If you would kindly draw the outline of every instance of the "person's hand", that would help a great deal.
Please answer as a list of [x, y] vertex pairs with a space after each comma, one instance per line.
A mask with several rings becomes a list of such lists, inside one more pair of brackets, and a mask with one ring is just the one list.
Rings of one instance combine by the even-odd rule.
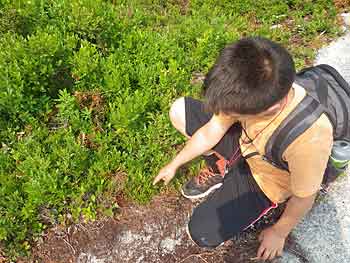
[[283, 249], [285, 242], [286, 237], [285, 237], [277, 232], [276, 229], [275, 230], [273, 226], [262, 231], [259, 236], [259, 240], [261, 243], [257, 253], [257, 259], [260, 259], [265, 260], [269, 259], [271, 260], [277, 256], [281, 256], [283, 251]]
[[165, 166], [160, 170], [158, 174], [155, 178], [153, 182], [153, 186], [161, 180], [163, 180], [165, 185], [167, 185], [175, 175], [176, 173], [177, 168], [175, 167], [170, 163], [171, 164], [169, 164]]

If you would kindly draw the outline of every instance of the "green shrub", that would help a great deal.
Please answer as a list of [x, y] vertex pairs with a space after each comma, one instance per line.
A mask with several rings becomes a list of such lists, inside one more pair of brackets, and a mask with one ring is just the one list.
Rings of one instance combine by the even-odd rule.
[[[0, 1], [0, 242], [9, 257], [27, 253], [31, 244], [48, 227], [57, 223], [68, 224], [80, 220], [94, 220], [99, 212], [112, 216], [115, 209], [115, 195], [121, 193], [138, 202], [146, 202], [160, 189], [151, 185], [152, 179], [163, 165], [176, 154], [174, 147], [183, 143], [184, 139], [171, 126], [167, 115], [171, 102], [177, 97], [186, 95], [199, 96], [201, 84], [191, 84], [194, 75], [200, 73], [205, 74], [213, 63], [219, 51], [228, 43], [247, 35], [262, 35], [283, 43], [293, 54], [299, 68], [314, 56], [312, 43], [322, 35], [329, 37], [339, 34], [335, 19], [336, 11], [331, 1], [324, 0], [258, 1], [224, 1], [212, 0], [200, 1], [156, 0], [109, 1], [95, 0], [51, 0], [13, 1]], [[281, 26], [271, 30], [277, 23]]]

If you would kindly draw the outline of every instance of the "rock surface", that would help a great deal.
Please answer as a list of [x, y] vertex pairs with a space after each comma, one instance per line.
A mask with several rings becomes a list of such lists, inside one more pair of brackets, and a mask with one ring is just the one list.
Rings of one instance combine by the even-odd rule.
[[350, 31], [346, 34], [330, 44], [330, 45], [320, 50], [316, 58], [315, 64], [328, 64], [332, 66], [337, 69], [344, 78], [350, 83]]

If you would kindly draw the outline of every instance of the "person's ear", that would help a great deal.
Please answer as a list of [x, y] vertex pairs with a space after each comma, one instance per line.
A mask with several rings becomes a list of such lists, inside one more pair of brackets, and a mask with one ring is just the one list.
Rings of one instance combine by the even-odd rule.
[[264, 112], [268, 113], [272, 113], [278, 111], [280, 108], [281, 110], [282, 104], [280, 101], [279, 103], [275, 104], [269, 108]]
[[267, 114], [271, 113], [275, 113], [275, 112], [280, 110], [286, 102], [287, 97], [283, 98], [282, 100], [277, 103], [273, 105], [264, 112]]

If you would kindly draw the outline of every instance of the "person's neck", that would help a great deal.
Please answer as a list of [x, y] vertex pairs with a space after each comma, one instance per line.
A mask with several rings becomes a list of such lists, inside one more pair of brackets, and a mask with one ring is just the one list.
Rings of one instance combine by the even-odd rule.
[[270, 114], [262, 115], [251, 116], [245, 117], [241, 117], [243, 118], [239, 120], [242, 122], [243, 121], [248, 121], [248, 122], [252, 121], [257, 122], [264, 121], [268, 121], [276, 117], [276, 115], [280, 114], [283, 110], [289, 106], [293, 100], [295, 94], [294, 93], [294, 88], [292, 87], [289, 91], [286, 97], [279, 102], [280, 106], [279, 109]]

